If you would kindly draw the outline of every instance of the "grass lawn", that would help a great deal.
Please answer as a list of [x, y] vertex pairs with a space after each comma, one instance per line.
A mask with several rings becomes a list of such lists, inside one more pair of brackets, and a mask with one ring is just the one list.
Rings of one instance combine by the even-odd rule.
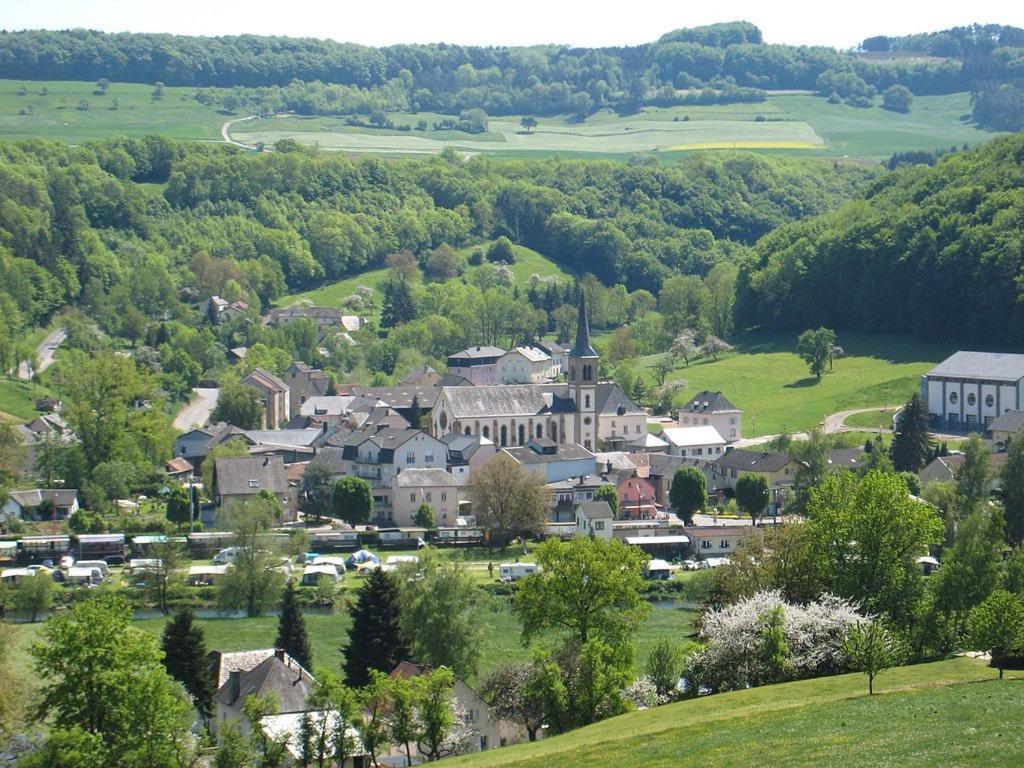
[[890, 409], [854, 414], [848, 417], [845, 421], [845, 426], [853, 428], [876, 429], [891, 429], [893, 416], [895, 412], [895, 408], [888, 408]]
[[1015, 766], [1024, 750], [1024, 698], [1020, 673], [1010, 673], [1014, 679], [995, 681], [995, 673], [979, 660], [959, 659], [892, 670], [876, 678], [876, 697], [866, 696], [866, 677], [858, 674], [816, 679], [713, 696], [626, 715], [550, 739], [452, 760], [452, 766], [536, 768], [564, 763], [585, 768], [636, 766], [655, 768], [683, 766], [765, 766]]
[[35, 399], [53, 394], [53, 392], [44, 386], [15, 379], [2, 378], [0, 382], [0, 415], [6, 415], [22, 421], [28, 421], [38, 415], [35, 409]]
[[[808, 430], [819, 424], [826, 415], [846, 409], [903, 404], [919, 387], [919, 376], [956, 349], [955, 342], [922, 342], [903, 337], [848, 333], [841, 334], [839, 340], [847, 356], [835, 361], [833, 370], [825, 373], [819, 382], [810, 376], [807, 365], [795, 354], [796, 334], [755, 332], [741, 336], [735, 342], [736, 351], [716, 360], [701, 360], [678, 368], [668, 376], [686, 380], [689, 386], [680, 396], [680, 401], [702, 390], [721, 391], [744, 412], [743, 437]], [[657, 355], [639, 358], [639, 368], [650, 370], [658, 359]]]

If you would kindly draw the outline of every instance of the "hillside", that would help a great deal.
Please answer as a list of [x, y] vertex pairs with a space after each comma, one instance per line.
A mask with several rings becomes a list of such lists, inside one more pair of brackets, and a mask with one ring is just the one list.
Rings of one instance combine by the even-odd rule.
[[1020, 678], [995, 681], [995, 673], [978, 660], [961, 659], [898, 669], [882, 674], [875, 683], [881, 694], [868, 698], [863, 675], [847, 675], [758, 688], [678, 703], [614, 718], [562, 736], [450, 761], [453, 768], [532, 768], [567, 763], [583, 768], [641, 765], [646, 767], [795, 765], [800, 766], [1007, 766], [1013, 764], [1024, 746], [1024, 705]]
[[915, 333], [923, 337], [972, 339], [981, 345], [1018, 344], [1024, 333], [1024, 307], [1019, 279], [1024, 262], [1024, 134], [992, 141], [973, 151], [947, 155], [933, 168], [905, 168], [883, 178], [870, 188], [864, 200], [852, 202], [834, 212], [778, 229], [759, 242], [740, 275], [736, 310], [741, 324], [797, 329], [819, 324], [841, 329]]

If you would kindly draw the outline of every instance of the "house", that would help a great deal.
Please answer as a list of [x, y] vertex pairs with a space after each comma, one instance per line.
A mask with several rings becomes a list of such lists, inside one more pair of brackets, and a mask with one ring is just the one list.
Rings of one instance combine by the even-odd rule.
[[433, 513], [435, 525], [444, 526], [454, 525], [459, 514], [459, 505], [461, 498], [461, 488], [453, 475], [444, 468], [410, 468], [399, 471], [393, 478], [392, 495], [392, 522], [398, 526], [412, 526], [416, 524], [415, 515], [421, 504], [429, 505]]
[[656, 518], [658, 511], [655, 485], [647, 478], [635, 476], [633, 477], [622, 477], [616, 485], [619, 507], [619, 517], [623, 519], [639, 520]]
[[53, 520], [65, 520], [77, 512], [79, 508], [77, 489], [32, 489], [9, 491], [7, 500], [1, 509], [4, 517], [26, 520], [38, 519]]
[[526, 468], [541, 475], [547, 484], [593, 474], [597, 471], [596, 456], [581, 445], [561, 445], [544, 438], [535, 438], [523, 446], [503, 448], [504, 452]]
[[399, 382], [400, 385], [411, 386], [424, 386], [437, 387], [443, 376], [430, 366], [423, 365], [415, 368], [403, 377]]
[[753, 526], [743, 525], [733, 525], [729, 526], [688, 526], [683, 529], [686, 535], [690, 538], [693, 558], [700, 560], [711, 558], [727, 557], [733, 554], [742, 538], [756, 530]]
[[300, 413], [302, 405], [311, 398], [331, 395], [333, 388], [333, 382], [327, 373], [321, 370], [312, 368], [304, 362], [294, 361], [289, 367], [285, 374], [283, 381], [288, 388], [289, 406], [290, 414]]
[[667, 452], [670, 447], [668, 441], [663, 439], [648, 431], [638, 437], [628, 444], [628, 450], [640, 453], [662, 453]]
[[926, 401], [930, 420], [933, 428], [957, 432], [984, 431], [995, 418], [1009, 411], [1024, 409], [1024, 354], [958, 351], [930, 371], [921, 378], [921, 396]]
[[233, 364], [241, 362], [246, 358], [248, 351], [248, 346], [237, 346], [229, 349], [227, 355], [229, 362], [233, 363]]
[[255, 368], [241, 380], [241, 384], [255, 388], [259, 393], [263, 407], [262, 424], [264, 428], [274, 429], [288, 422], [291, 416], [289, 387], [282, 380], [273, 374], [261, 368]]
[[236, 669], [234, 664], [225, 665], [223, 655], [219, 661], [218, 681], [226, 668], [227, 679], [218, 689], [213, 698], [215, 710], [210, 725], [212, 733], [216, 736], [227, 723], [233, 722], [237, 724], [246, 739], [249, 734], [249, 723], [243, 712], [246, 701], [252, 696], [265, 697], [272, 694], [277, 698], [278, 714], [299, 713], [307, 711], [307, 702], [313, 692], [315, 681], [308, 671], [281, 649], [274, 649], [270, 655], [248, 669]]
[[718, 391], [701, 391], [678, 411], [678, 423], [680, 427], [701, 426], [713, 426], [725, 440], [730, 443], [740, 439], [742, 412]]
[[288, 483], [284, 463], [279, 456], [248, 456], [246, 457], [219, 457], [215, 459], [214, 481], [217, 502], [222, 508], [249, 501], [263, 491], [271, 493], [281, 503], [284, 521], [295, 520], [296, 500]]
[[433, 468], [445, 470], [447, 466], [447, 448], [443, 442], [421, 430], [385, 427], [374, 430], [340, 430], [328, 438], [327, 445], [320, 449], [310, 466], [325, 466], [335, 480], [344, 475], [358, 476], [370, 483], [373, 494], [377, 525], [394, 525], [393, 490], [395, 477], [399, 472], [414, 468]]
[[989, 431], [996, 450], [1006, 450], [1011, 439], [1020, 433], [1024, 426], [1024, 410], [1010, 410], [993, 419], [989, 424]]
[[202, 462], [214, 447], [233, 438], [244, 435], [244, 430], [229, 424], [222, 422], [214, 425], [192, 429], [175, 438], [173, 449], [174, 456], [183, 458], [189, 461], [198, 473]]
[[193, 464], [183, 457], [177, 456], [164, 463], [164, 469], [169, 478], [178, 481], [185, 481], [194, 475], [195, 471]]
[[[480, 750], [492, 749], [514, 743], [524, 739], [526, 733], [512, 724], [500, 721], [491, 715], [489, 708], [477, 692], [460, 678], [456, 676], [453, 693], [457, 711], [462, 717], [463, 725], [472, 731], [477, 745]], [[393, 678], [402, 678], [407, 679], [428, 673], [430, 668], [407, 661], [403, 661], [389, 674]]]
[[549, 354], [536, 346], [518, 346], [507, 352], [499, 358], [496, 364], [496, 378], [498, 384], [537, 384], [550, 381], [555, 378], [560, 370], [556, 371], [554, 362]]
[[711, 458], [722, 454], [725, 449], [726, 441], [714, 426], [692, 426], [690, 427], [671, 427], [663, 429], [661, 437], [669, 444], [667, 450], [668, 454], [691, 458]]
[[447, 362], [448, 372], [462, 377], [470, 381], [474, 385], [493, 385], [497, 383], [497, 362], [505, 354], [505, 350], [492, 346], [475, 346], [463, 350], [448, 357]]
[[585, 502], [592, 501], [597, 490], [602, 486], [607, 484], [606, 480], [598, 475], [594, 474], [545, 484], [551, 495], [551, 523], [568, 523], [571, 529], [575, 516], [575, 509], [578, 504]]
[[496, 449], [492, 441], [480, 435], [462, 435], [455, 433], [449, 433], [440, 439], [446, 444], [448, 453], [448, 470], [462, 487], [468, 482], [471, 472], [483, 466], [496, 453]]
[[569, 346], [553, 341], [539, 341], [532, 345], [544, 352], [551, 358], [555, 377], [560, 375], [568, 370], [568, 358], [570, 350]]
[[[936, 457], [918, 474], [923, 486], [933, 482], [942, 482], [955, 481], [957, 472], [964, 463], [966, 458], [963, 454]], [[990, 490], [995, 491], [1001, 489], [1001, 480], [1000, 473], [1008, 457], [1007, 453], [991, 453], [989, 457], [990, 479]]]
[[432, 412], [442, 391], [439, 387], [416, 385], [406, 385], [391, 387], [373, 387], [356, 385], [347, 387], [348, 393], [376, 400], [376, 406], [386, 406], [395, 410], [412, 425], [420, 424], [417, 428], [428, 429]]
[[663, 508], [669, 506], [669, 494], [676, 470], [683, 467], [695, 467], [704, 474], [707, 492], [711, 497], [725, 488], [734, 488], [735, 482], [726, 477], [717, 466], [706, 459], [694, 459], [658, 453], [648, 454], [649, 467], [648, 478], [655, 490], [655, 504]]
[[255, 455], [280, 457], [284, 463], [289, 464], [307, 461], [315, 455], [317, 447], [325, 442], [326, 436], [322, 428], [307, 427], [298, 429], [246, 430], [239, 436], [249, 445], [249, 453]]
[[792, 488], [800, 465], [786, 452], [760, 452], [733, 448], [721, 455], [710, 460], [713, 467], [724, 478], [725, 486], [734, 489], [740, 476], [750, 473], [764, 477], [771, 493], [771, 500], [766, 514], [771, 515], [777, 514], [788, 490]]
[[607, 502], [602, 500], [577, 503], [575, 510], [575, 524], [576, 535], [592, 536], [607, 540], [612, 538], [614, 516], [610, 507]]

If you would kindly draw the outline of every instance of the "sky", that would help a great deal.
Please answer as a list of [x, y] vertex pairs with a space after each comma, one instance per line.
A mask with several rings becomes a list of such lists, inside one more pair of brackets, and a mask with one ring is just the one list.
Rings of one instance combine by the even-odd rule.
[[1024, 27], [1024, 0], [995, 0], [912, 2], [905, 0], [862, 0], [851, 2], [736, 0], [720, 3], [689, 0], [635, 0], [611, 2], [604, 0], [514, 0], [504, 3], [462, 0], [291, 0], [283, 3], [278, 0], [169, 0], [0, 0], [0, 29], [62, 29], [80, 27], [107, 31], [160, 32], [194, 35], [262, 34], [327, 38], [376, 46], [398, 43], [445, 42], [482, 45], [524, 45], [544, 43], [564, 43], [581, 46], [630, 45], [653, 41], [665, 32], [682, 27], [742, 19], [759, 25], [767, 42], [852, 47], [866, 37], [878, 34], [894, 35], [937, 30], [973, 22], [1006, 24]]

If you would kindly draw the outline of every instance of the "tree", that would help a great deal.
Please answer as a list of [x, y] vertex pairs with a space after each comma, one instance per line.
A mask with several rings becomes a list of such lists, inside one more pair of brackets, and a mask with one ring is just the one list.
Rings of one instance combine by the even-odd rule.
[[182, 558], [182, 545], [167, 536], [152, 546], [152, 563], [145, 568], [138, 571], [138, 580], [144, 595], [165, 615], [169, 612], [171, 600], [181, 585], [180, 569]]
[[411, 748], [413, 743], [418, 742], [422, 733], [422, 728], [418, 713], [418, 690], [414, 679], [398, 675], [390, 680], [390, 713], [388, 719], [389, 736], [392, 743], [401, 746], [406, 751], [406, 765], [412, 766]]
[[897, 636], [891, 633], [877, 620], [870, 620], [853, 626], [849, 629], [843, 642], [843, 651], [850, 669], [864, 673], [868, 676], [869, 695], [873, 695], [873, 681], [879, 673], [900, 664], [906, 655], [903, 647]]
[[127, 603], [116, 595], [104, 594], [89, 598], [50, 618], [41, 631], [41, 641], [33, 644], [30, 651], [40, 682], [39, 716], [49, 718], [56, 729], [80, 729], [99, 738], [107, 760], [104, 764], [140, 768], [170, 768], [181, 765], [185, 755], [194, 749], [189, 731], [191, 705], [183, 689], [167, 675], [160, 661], [162, 655], [155, 637], [131, 626], [132, 612]]
[[490, 542], [503, 546], [514, 537], [523, 534], [531, 534], [543, 531], [547, 521], [549, 496], [542, 477], [528, 470], [502, 451], [494, 455], [481, 467], [471, 474], [467, 487], [467, 491], [472, 501], [478, 525], [487, 530]]
[[830, 466], [828, 455], [832, 445], [831, 438], [823, 433], [821, 429], [814, 428], [806, 441], [789, 441], [789, 452], [791, 457], [797, 464], [793, 482], [793, 497], [792, 511], [801, 514], [805, 514], [810, 494], [822, 481], [829, 472]]
[[535, 552], [541, 571], [522, 580], [513, 598], [513, 610], [522, 625], [523, 638], [527, 641], [549, 631], [561, 632], [581, 648], [592, 638], [616, 646], [623, 644], [637, 631], [651, 608], [642, 596], [643, 579], [642, 570], [648, 559], [642, 552], [617, 540], [606, 540], [587, 537], [576, 537], [566, 543], [552, 538], [544, 541]]
[[540, 680], [541, 672], [537, 664], [528, 662], [506, 662], [495, 669], [482, 681], [480, 688], [480, 696], [488, 706], [493, 717], [500, 721], [513, 723], [522, 726], [527, 733], [529, 742], [535, 741], [539, 730], [544, 725], [546, 714], [544, 698], [540, 693]]
[[399, 589], [395, 575], [378, 569], [372, 571], [360, 588], [352, 612], [352, 625], [349, 631], [349, 644], [344, 650], [344, 671], [347, 684], [353, 687], [361, 687], [370, 682], [370, 672], [374, 669], [389, 674], [401, 661], [410, 658], [409, 646], [402, 633]]
[[535, 117], [531, 116], [525, 116], [520, 119], [520, 124], [525, 130], [529, 134], [533, 128], [537, 126], [537, 121]]
[[671, 505], [687, 524], [692, 524], [694, 513], [705, 508], [707, 504], [706, 480], [702, 471], [695, 467], [679, 467], [673, 477], [669, 495]]
[[1013, 545], [1020, 545], [1024, 540], [1024, 432], [1012, 437], [1007, 447], [1007, 457], [1000, 474], [1006, 525], [1006, 540]]
[[312, 671], [312, 654], [303, 614], [298, 601], [298, 597], [293, 581], [289, 579], [286, 583], [280, 608], [277, 637], [275, 641], [275, 648], [282, 649], [305, 669]]
[[[696, 340], [696, 332], [692, 329], [688, 328], [684, 328], [677, 334], [672, 343], [671, 348], [672, 355], [678, 357], [682, 357], [688, 367], [690, 358], [696, 357], [700, 352], [700, 346]], [[674, 368], [674, 360], [673, 364], [669, 371]]]
[[13, 607], [17, 613], [27, 616], [30, 622], [35, 622], [40, 614], [47, 612], [52, 605], [55, 587], [53, 577], [47, 571], [39, 571], [32, 575], [23, 577], [15, 589], [13, 597]]
[[904, 113], [910, 112], [911, 107], [913, 100], [913, 94], [906, 86], [895, 84], [885, 90], [882, 94], [882, 106], [887, 110]]
[[461, 564], [443, 559], [436, 551], [426, 549], [421, 551], [418, 562], [405, 564], [398, 569], [400, 589], [400, 622], [403, 634], [408, 640], [413, 660], [434, 668], [447, 667], [464, 679], [475, 675], [481, 652], [482, 630], [477, 613], [480, 594], [472, 578]]
[[21, 474], [21, 468], [27, 453], [23, 441], [13, 421], [0, 421], [0, 487], [4, 487], [16, 479]]
[[975, 649], [987, 651], [991, 657], [991, 663], [999, 670], [999, 679], [1003, 679], [1003, 671], [1008, 660], [1024, 653], [1024, 603], [1021, 598], [1004, 590], [996, 590], [971, 611], [967, 625], [967, 638]]
[[970, 509], [989, 498], [990, 492], [991, 467], [990, 462], [991, 452], [979, 436], [974, 434], [963, 444], [964, 461], [957, 468], [954, 474], [957, 489], [963, 508]]
[[928, 415], [927, 406], [916, 391], [896, 417], [894, 427], [894, 434], [890, 452], [894, 467], [898, 471], [920, 472], [926, 465], [930, 459], [934, 449], [932, 437], [928, 430]]
[[509, 237], [501, 236], [489, 247], [486, 253], [487, 260], [493, 263], [497, 263], [512, 264], [516, 262], [515, 249]]
[[263, 417], [263, 405], [258, 390], [253, 387], [239, 383], [226, 383], [220, 388], [215, 406], [211, 414], [211, 420], [215, 422], [226, 422], [242, 429], [260, 429]]
[[378, 766], [377, 755], [388, 748], [391, 743], [388, 715], [391, 704], [391, 682], [387, 674], [376, 669], [364, 669], [364, 674], [367, 674], [367, 682], [360, 691], [359, 704], [364, 714], [360, 732], [361, 741], [370, 758], [370, 765]]
[[421, 429], [422, 427], [423, 412], [418, 399], [418, 395], [414, 395], [413, 399], [410, 405], [408, 422], [411, 429]]
[[980, 603], [999, 585], [1004, 544], [1001, 512], [995, 507], [985, 505], [979, 507], [962, 521], [952, 546], [945, 550], [941, 570], [931, 577], [936, 607], [940, 610], [952, 616], [954, 628], [958, 634], [963, 628], [964, 621], [973, 607]]
[[369, 520], [373, 509], [373, 501], [372, 490], [368, 482], [358, 477], [349, 475], [341, 477], [334, 485], [331, 494], [330, 515], [353, 525], [363, 524]]
[[307, 516], [319, 519], [329, 512], [332, 494], [331, 473], [329, 468], [321, 464], [312, 463], [308, 466], [302, 477], [302, 499], [301, 508]]
[[249, 617], [258, 616], [275, 602], [282, 589], [284, 578], [279, 568], [281, 560], [266, 535], [274, 521], [276, 499], [258, 496], [251, 500], [235, 506], [226, 512], [227, 521], [234, 534], [233, 545], [236, 549], [236, 556], [232, 565], [220, 579], [217, 586], [217, 600], [220, 607], [229, 610], [244, 609]]
[[826, 364], [831, 365], [832, 356], [837, 339], [834, 331], [823, 326], [815, 330], [807, 330], [800, 334], [797, 341], [797, 353], [809, 366], [812, 374], [816, 379], [820, 380]]
[[466, 258], [460, 255], [447, 244], [443, 244], [428, 253], [424, 262], [424, 274], [428, 279], [438, 282], [445, 282], [459, 276], [466, 270]]
[[679, 683], [682, 676], [685, 656], [679, 644], [670, 637], [661, 637], [651, 650], [645, 665], [645, 673], [654, 685], [660, 701], [671, 701], [679, 696]]
[[714, 335], [707, 335], [705, 342], [701, 345], [700, 350], [703, 355], [709, 355], [716, 360], [719, 355], [732, 350], [733, 346]]
[[613, 518], [618, 519], [619, 515], [619, 502], [616, 487], [611, 484], [603, 484], [594, 493], [594, 500], [607, 502], [612, 512]]
[[741, 510], [751, 517], [752, 521], [756, 524], [757, 520], [763, 513], [769, 503], [769, 490], [767, 480], [763, 475], [751, 473], [744, 473], [737, 481], [735, 491], [737, 504]]
[[313, 692], [307, 703], [308, 711], [301, 724], [299, 740], [302, 745], [301, 755], [302, 765], [329, 768], [334, 765], [343, 766], [355, 756], [359, 747], [357, 738], [354, 734], [362, 725], [357, 692], [338, 681], [330, 672], [321, 671], [318, 675]]
[[234, 721], [229, 720], [222, 725], [219, 734], [219, 746], [212, 762], [213, 768], [254, 768], [255, 755], [243, 736], [238, 724]]
[[192, 499], [188, 489], [180, 486], [173, 486], [167, 495], [165, 512], [167, 520], [176, 525], [179, 530], [184, 526], [192, 524]]
[[192, 698], [193, 704], [203, 719], [209, 719], [213, 710], [213, 696], [216, 688], [207, 657], [203, 629], [194, 623], [194, 617], [190, 607], [185, 607], [176, 613], [174, 617], [165, 625], [162, 637], [162, 648], [164, 653], [163, 664], [170, 676], [181, 683]]
[[454, 697], [455, 676], [451, 669], [439, 668], [419, 676], [415, 680], [416, 695], [418, 707], [419, 731], [417, 745], [420, 752], [429, 761], [435, 761], [464, 751], [465, 741], [456, 713]]
[[414, 519], [414, 526], [431, 529], [435, 527], [435, 519], [433, 511], [429, 504], [425, 503], [421, 503], [417, 509]]

